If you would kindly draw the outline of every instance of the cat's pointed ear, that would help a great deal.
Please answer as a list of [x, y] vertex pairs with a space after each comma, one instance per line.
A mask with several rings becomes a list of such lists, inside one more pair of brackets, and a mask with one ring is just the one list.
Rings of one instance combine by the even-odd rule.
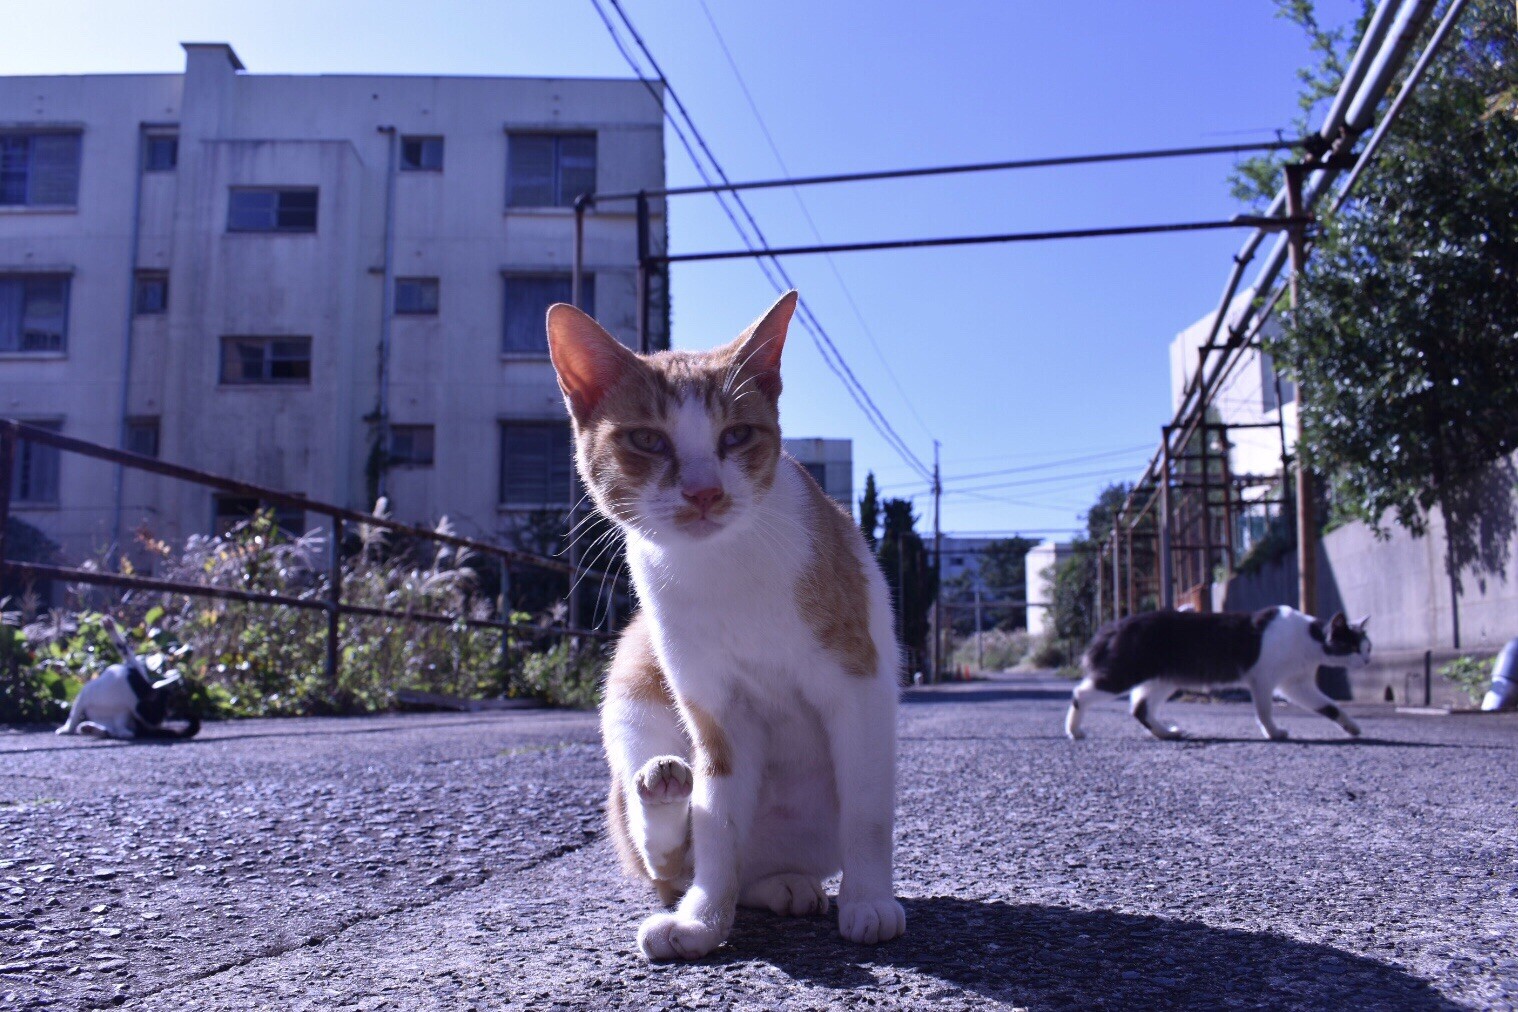
[[780, 363], [789, 325], [799, 299], [798, 293], [792, 289], [784, 294], [734, 342], [733, 358], [735, 370], [741, 381], [750, 380], [768, 398], [775, 401], [781, 392]]
[[549, 306], [546, 322], [550, 357], [571, 414], [582, 423], [594, 412], [606, 395], [629, 371], [638, 367], [638, 361], [633, 352], [618, 342], [587, 314], [570, 305], [560, 303]]
[[1342, 611], [1334, 613], [1330, 621], [1330, 628], [1336, 629], [1346, 627], [1348, 623], [1346, 617]]
[[1371, 616], [1367, 614], [1356, 623], [1356, 627], [1362, 631], [1366, 629]]

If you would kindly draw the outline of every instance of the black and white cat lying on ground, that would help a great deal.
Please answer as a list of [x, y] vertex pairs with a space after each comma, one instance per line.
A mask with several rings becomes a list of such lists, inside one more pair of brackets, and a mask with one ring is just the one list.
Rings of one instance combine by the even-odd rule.
[[1101, 628], [1082, 658], [1084, 677], [1074, 690], [1065, 728], [1070, 739], [1082, 739], [1082, 714], [1096, 699], [1129, 691], [1131, 714], [1156, 737], [1166, 739], [1180, 738], [1180, 730], [1159, 720], [1158, 709], [1178, 689], [1242, 684], [1250, 689], [1260, 730], [1273, 741], [1288, 737], [1272, 719], [1273, 694], [1278, 690], [1288, 701], [1332, 719], [1352, 735], [1360, 735], [1360, 728], [1317, 688], [1315, 677], [1319, 665], [1359, 668], [1369, 665], [1370, 642], [1364, 630], [1369, 617], [1351, 625], [1340, 612], [1327, 623], [1284, 605], [1249, 614], [1160, 611], [1130, 616]]
[[161, 679], [153, 680], [144, 661], [139, 658], [115, 622], [107, 619], [105, 629], [120, 652], [124, 662], [111, 666], [82, 687], [73, 704], [67, 722], [57, 730], [57, 734], [79, 733], [119, 739], [150, 738], [180, 739], [193, 737], [201, 729], [198, 716], [186, 707], [187, 723], [182, 729], [165, 725], [172, 707], [181, 702], [185, 694], [178, 671], [170, 671]]

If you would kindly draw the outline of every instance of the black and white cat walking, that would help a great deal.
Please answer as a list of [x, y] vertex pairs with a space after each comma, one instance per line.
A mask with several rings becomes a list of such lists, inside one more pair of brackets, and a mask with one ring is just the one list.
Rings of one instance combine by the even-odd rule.
[[1082, 658], [1084, 677], [1074, 690], [1065, 728], [1070, 739], [1082, 739], [1082, 713], [1098, 699], [1130, 691], [1130, 713], [1156, 737], [1166, 739], [1181, 737], [1181, 730], [1160, 720], [1159, 709], [1177, 689], [1242, 684], [1250, 689], [1260, 730], [1269, 740], [1284, 740], [1288, 735], [1272, 720], [1273, 695], [1278, 691], [1290, 702], [1335, 721], [1353, 736], [1361, 729], [1316, 686], [1315, 677], [1319, 665], [1359, 668], [1369, 665], [1370, 643], [1365, 631], [1368, 618], [1351, 625], [1340, 612], [1327, 623], [1284, 605], [1249, 614], [1160, 611], [1126, 617], [1101, 628]]

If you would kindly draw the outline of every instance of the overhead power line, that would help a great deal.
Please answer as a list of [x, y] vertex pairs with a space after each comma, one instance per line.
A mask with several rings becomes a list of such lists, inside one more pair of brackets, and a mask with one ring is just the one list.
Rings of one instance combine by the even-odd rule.
[[[856, 376], [804, 298], [798, 301], [798, 320], [814, 342], [827, 365], [838, 377], [872, 425], [892, 449], [923, 478], [930, 478], [932, 472], [899, 435]], [[668, 95], [692, 137], [723, 185], [713, 184], [694, 148], [674, 116], [661, 100], [661, 109], [701, 177], [712, 190], [727, 189], [733, 185], [674, 88], [618, 0], [609, 0], [612, 8]], [[754, 233], [753, 239], [719, 193], [717, 201], [745, 244], [751, 251], [768, 247], [768, 242], [752, 213], [736, 192], [729, 195]], [[642, 68], [624, 46], [615, 27], [598, 0], [591, 0], [621, 54], [638, 77], [656, 98], [660, 97], [644, 74]], [[768, 267], [762, 259], [758, 261], [767, 278], [780, 291], [796, 287], [781, 263], [770, 257]]]
[[[882, 351], [851, 290], [845, 281], [833, 257], [829, 254], [825, 258], [862, 331], [905, 406], [924, 433], [932, 440], [933, 435]], [[747, 83], [706, 1], [699, 0], [702, 10], [764, 137], [781, 171], [788, 177], [791, 173]], [[788, 187], [818, 244], [823, 241], [821, 233], [802, 196], [799, 186]]]

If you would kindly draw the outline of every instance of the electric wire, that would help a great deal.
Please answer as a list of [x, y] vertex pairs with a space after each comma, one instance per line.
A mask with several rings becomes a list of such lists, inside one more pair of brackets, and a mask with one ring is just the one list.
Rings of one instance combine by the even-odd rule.
[[[892, 449], [922, 477], [930, 480], [932, 472], [895, 430], [859, 380], [805, 300], [798, 299], [799, 321], [812, 339], [826, 363], [838, 377], [872, 425]], [[731, 183], [679, 96], [618, 0], [608, 1], [648, 63], [716, 175], [726, 184]], [[719, 193], [718, 202], [749, 250], [768, 248], [769, 244], [752, 213], [739, 195], [733, 193], [727, 195], [738, 207], [755, 235], [752, 239]], [[591, 0], [623, 58], [656, 99], [660, 98], [638, 63], [627, 50], [599, 0]], [[709, 185], [713, 185], [694, 149], [668, 108], [660, 100], [660, 106], [701, 177]], [[780, 291], [796, 287], [778, 259], [769, 257], [773, 273], [759, 261], [767, 279]]]

